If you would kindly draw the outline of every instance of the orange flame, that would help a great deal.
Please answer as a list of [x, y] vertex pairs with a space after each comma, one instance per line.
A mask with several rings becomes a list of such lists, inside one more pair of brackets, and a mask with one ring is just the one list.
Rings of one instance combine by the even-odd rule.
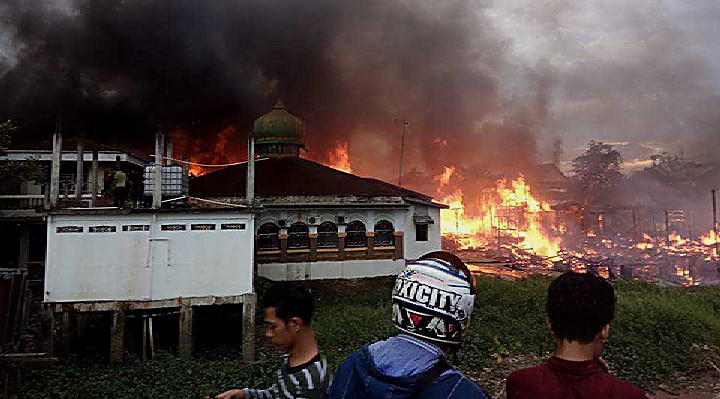
[[704, 245], [709, 246], [716, 245], [714, 244], [718, 243], [718, 237], [713, 229], [706, 234], [701, 237], [701, 240]]
[[673, 247], [678, 247], [683, 245], [688, 241], [678, 234], [674, 232], [672, 232], [669, 237], [669, 245]]
[[[462, 249], [487, 245], [492, 237], [511, 239], [516, 241], [524, 248], [546, 257], [555, 257], [560, 252], [560, 239], [549, 234], [543, 227], [543, 216], [552, 209], [548, 203], [537, 199], [531, 192], [530, 186], [526, 182], [522, 175], [510, 182], [503, 179], [498, 181], [495, 188], [488, 191], [475, 211], [476, 217], [467, 212], [468, 204], [461, 189], [455, 189], [451, 194], [444, 197], [441, 201], [450, 207], [441, 211], [441, 230], [443, 235], [448, 236], [458, 243]], [[440, 184], [439, 191], [448, 184], [455, 171], [454, 167], [446, 167], [436, 179]]]
[[335, 148], [328, 154], [329, 160], [329, 166], [347, 173], [352, 173], [353, 171], [350, 161], [349, 157], [348, 146], [347, 142], [337, 142]]
[[451, 166], [445, 166], [443, 172], [439, 175], [435, 177], [435, 180], [440, 182], [439, 183], [438, 192], [440, 192], [442, 188], [448, 184], [451, 178], [455, 171], [455, 168]]
[[[194, 163], [213, 165], [225, 164], [238, 162], [240, 159], [240, 146], [233, 145], [232, 141], [236, 136], [236, 129], [232, 126], [227, 126], [216, 134], [214, 143], [211, 147], [207, 145], [213, 142], [206, 137], [202, 138], [193, 138], [184, 131], [176, 131], [171, 133], [172, 140], [175, 145], [175, 150], [178, 156], [182, 156]], [[198, 165], [189, 165], [189, 171], [191, 175], [199, 176], [220, 168], [218, 167], [206, 167]]]

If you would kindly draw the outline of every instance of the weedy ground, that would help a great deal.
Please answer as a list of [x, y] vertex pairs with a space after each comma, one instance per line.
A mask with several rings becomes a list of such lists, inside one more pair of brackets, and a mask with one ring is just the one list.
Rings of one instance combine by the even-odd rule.
[[[618, 298], [617, 316], [611, 327], [611, 338], [604, 356], [615, 374], [649, 390], [692, 383], [696, 379], [716, 372], [714, 368], [720, 364], [720, 287], [657, 287], [647, 282], [615, 282]], [[18, 398], [101, 398], [128, 399], [165, 397], [184, 398], [204, 398], [231, 388], [266, 386], [278, 364], [278, 352], [263, 341], [262, 322], [258, 322], [258, 360], [250, 365], [240, 362], [240, 342], [200, 353], [190, 360], [165, 352], [148, 361], [130, 360], [123, 365], [89, 364], [51, 366], [26, 373], [14, 395]], [[501, 396], [505, 377], [513, 370], [542, 362], [554, 348], [545, 323], [545, 300], [549, 277], [532, 276], [518, 281], [507, 281], [486, 277], [478, 277], [478, 291], [473, 318], [456, 366], [485, 386], [491, 396]], [[318, 295], [314, 325], [322, 347], [334, 370], [349, 353], [365, 344], [393, 335], [395, 331], [390, 320], [390, 294], [392, 279], [385, 278], [345, 282], [315, 282], [308, 284]], [[261, 283], [259, 289], [260, 295], [268, 283]]]

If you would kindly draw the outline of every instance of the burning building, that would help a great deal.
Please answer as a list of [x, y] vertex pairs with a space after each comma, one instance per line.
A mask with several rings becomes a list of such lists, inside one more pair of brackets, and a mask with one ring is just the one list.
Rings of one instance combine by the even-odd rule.
[[[256, 120], [253, 129], [256, 158], [255, 163], [254, 202], [264, 209], [257, 217], [255, 252], [258, 275], [275, 280], [295, 280], [369, 277], [395, 274], [404, 267], [406, 261], [440, 248], [440, 210], [448, 207], [435, 201], [430, 196], [372, 178], [365, 178], [300, 157], [300, 151], [304, 146], [305, 127], [303, 121], [289, 112], [279, 101], [271, 111]], [[190, 195], [218, 202], [243, 204], [247, 202], [248, 162], [241, 163], [192, 179]]]

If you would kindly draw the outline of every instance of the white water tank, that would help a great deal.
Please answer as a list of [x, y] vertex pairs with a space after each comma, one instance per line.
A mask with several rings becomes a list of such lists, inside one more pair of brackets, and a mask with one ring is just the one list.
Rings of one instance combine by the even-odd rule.
[[[168, 166], [162, 166], [162, 195], [166, 197], [176, 197], [186, 195], [189, 193], [189, 177], [188, 170], [178, 165], [172, 165]], [[144, 196], [152, 196], [155, 178], [155, 172], [154, 165], [150, 165], [145, 167], [144, 178]]]

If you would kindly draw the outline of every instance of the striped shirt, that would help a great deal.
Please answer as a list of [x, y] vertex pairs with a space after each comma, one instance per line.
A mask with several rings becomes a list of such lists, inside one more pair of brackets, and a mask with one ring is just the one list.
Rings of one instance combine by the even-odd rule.
[[282, 366], [277, 371], [275, 376], [276, 380], [272, 386], [263, 390], [245, 389], [245, 397], [254, 399], [258, 398], [267, 399], [278, 399], [282, 398], [293, 399], [319, 399], [324, 398], [331, 379], [327, 369], [327, 360], [322, 354], [318, 353], [315, 357], [308, 362], [297, 366], [291, 367], [289, 364], [289, 355], [283, 356]]

